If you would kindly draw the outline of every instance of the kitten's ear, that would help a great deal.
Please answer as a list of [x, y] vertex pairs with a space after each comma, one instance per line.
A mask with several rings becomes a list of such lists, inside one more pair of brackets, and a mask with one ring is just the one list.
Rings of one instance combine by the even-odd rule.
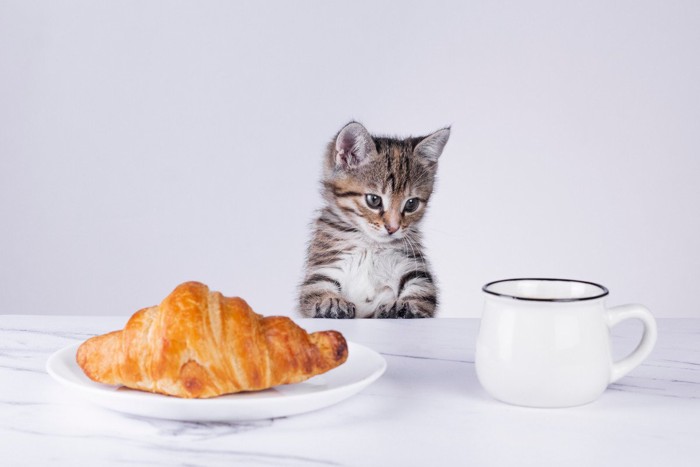
[[417, 155], [432, 163], [436, 163], [449, 139], [450, 133], [450, 128], [445, 128], [440, 130], [439, 130], [426, 137], [415, 147], [414, 152]]
[[354, 168], [359, 166], [366, 162], [370, 156], [376, 152], [376, 147], [369, 133], [360, 123], [352, 122], [345, 126], [339, 133], [336, 139], [335, 148], [335, 163], [337, 167], [348, 168]]

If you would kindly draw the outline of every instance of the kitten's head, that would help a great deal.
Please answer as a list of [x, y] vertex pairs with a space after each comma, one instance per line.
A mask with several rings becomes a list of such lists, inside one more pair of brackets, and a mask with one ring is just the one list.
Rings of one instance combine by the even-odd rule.
[[329, 146], [325, 162], [323, 187], [324, 197], [330, 208], [338, 215], [378, 242], [388, 242], [402, 238], [409, 232], [415, 229], [424, 214], [433, 189], [438, 160], [450, 135], [450, 128], [439, 130], [427, 136], [402, 139], [371, 136], [361, 124], [352, 121], [343, 128]]

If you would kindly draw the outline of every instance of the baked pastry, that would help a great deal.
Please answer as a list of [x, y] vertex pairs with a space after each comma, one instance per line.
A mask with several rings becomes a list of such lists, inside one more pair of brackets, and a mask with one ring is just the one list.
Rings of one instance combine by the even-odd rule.
[[124, 329], [88, 339], [79, 347], [76, 358], [79, 365], [90, 379], [102, 383], [186, 398], [209, 398], [229, 393], [260, 390], [279, 385], [299, 382], [334, 368], [346, 361], [348, 353], [347, 344], [343, 336], [337, 331], [326, 331], [309, 334], [288, 318], [279, 316], [264, 317], [254, 312], [243, 299], [236, 297], [224, 297], [220, 292], [210, 292], [206, 285], [196, 282], [189, 282], [179, 285], [160, 305], [139, 310], [129, 320]]

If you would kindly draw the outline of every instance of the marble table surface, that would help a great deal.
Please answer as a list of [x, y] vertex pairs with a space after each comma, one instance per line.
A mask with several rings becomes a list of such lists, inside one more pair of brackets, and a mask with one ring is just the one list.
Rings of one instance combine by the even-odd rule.
[[[0, 461], [7, 466], [147, 465], [180, 466], [248, 465], [253, 466], [430, 466], [529, 465], [604, 466], [700, 466], [700, 319], [660, 319], [658, 344], [647, 362], [613, 385], [595, 402], [581, 407], [562, 409], [535, 409], [510, 406], [491, 399], [478, 384], [473, 364], [478, 319], [393, 320], [362, 320], [340, 321], [296, 319], [306, 330], [338, 329], [350, 340], [373, 348], [386, 358], [389, 368], [379, 380], [349, 399], [325, 409], [293, 417], [246, 422], [180, 422], [129, 416], [93, 405], [50, 378], [45, 369], [47, 359], [54, 351], [99, 333], [121, 328], [128, 317], [28, 316], [0, 315]], [[635, 347], [642, 326], [631, 321], [613, 329], [613, 348], [618, 357]]]

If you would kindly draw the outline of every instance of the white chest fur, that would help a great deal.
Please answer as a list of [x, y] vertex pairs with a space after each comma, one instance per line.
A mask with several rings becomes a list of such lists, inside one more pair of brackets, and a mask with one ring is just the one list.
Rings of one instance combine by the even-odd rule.
[[397, 299], [399, 281], [402, 276], [410, 267], [408, 260], [395, 249], [379, 249], [370, 247], [361, 249], [346, 257], [344, 261], [339, 264], [341, 271], [338, 278], [345, 298], [356, 305], [356, 318], [364, 318], [372, 315], [380, 304], [392, 303]]

